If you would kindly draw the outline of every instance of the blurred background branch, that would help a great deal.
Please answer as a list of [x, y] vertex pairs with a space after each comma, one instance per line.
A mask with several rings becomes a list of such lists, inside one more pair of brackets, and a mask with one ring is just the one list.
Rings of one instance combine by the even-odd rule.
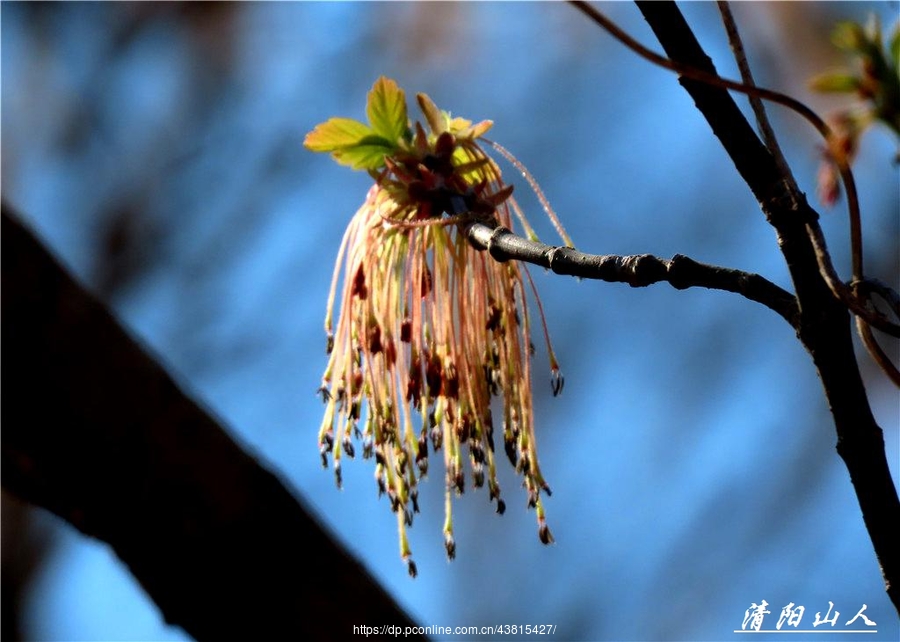
[[354, 624], [390, 623], [403, 626], [413, 624], [391, 598], [278, 479], [249, 454], [172, 380], [162, 367], [124, 331], [104, 307], [73, 280], [4, 206], [2, 214], [3, 400], [2, 484], [5, 489], [62, 517], [84, 533], [109, 543], [152, 597], [169, 623], [179, 625], [197, 639], [348, 639]]

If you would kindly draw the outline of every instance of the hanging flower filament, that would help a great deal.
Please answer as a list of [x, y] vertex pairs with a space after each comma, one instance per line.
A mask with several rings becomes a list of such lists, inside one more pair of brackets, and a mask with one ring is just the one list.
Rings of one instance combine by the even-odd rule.
[[[397, 517], [401, 556], [414, 576], [416, 572], [406, 531], [418, 510], [418, 483], [428, 473], [430, 457], [441, 456], [446, 483], [446, 517], [443, 531], [447, 557], [454, 558], [456, 549], [452, 518], [452, 496], [463, 494], [469, 477], [474, 488], [486, 486], [499, 514], [505, 510], [496, 471], [495, 444], [500, 439], [506, 455], [523, 480], [529, 508], [535, 508], [540, 541], [552, 543], [541, 495], [551, 493], [538, 462], [531, 388], [531, 320], [526, 303], [526, 288], [536, 292], [526, 269], [515, 262], [500, 263], [470, 245], [460, 228], [473, 221], [490, 221], [511, 229], [514, 215], [528, 236], [535, 236], [495, 163], [479, 145], [492, 122], [473, 123], [440, 111], [424, 93], [416, 97], [429, 129], [408, 120], [404, 92], [391, 80], [380, 77], [369, 94], [367, 110], [369, 125], [337, 117], [317, 126], [304, 140], [308, 149], [330, 153], [339, 163], [369, 171], [375, 182], [345, 232], [336, 263], [325, 320], [329, 358], [320, 389], [326, 409], [317, 439], [325, 467], [330, 455], [339, 487], [343, 457], [353, 457], [360, 441], [363, 457], [375, 459], [375, 480]], [[563, 382], [541, 313], [555, 395], [561, 391]], [[333, 314], [341, 274], [340, 316], [334, 327]], [[565, 241], [571, 244], [542, 195], [538, 194]], [[491, 400], [501, 398], [501, 417], [492, 416]]]

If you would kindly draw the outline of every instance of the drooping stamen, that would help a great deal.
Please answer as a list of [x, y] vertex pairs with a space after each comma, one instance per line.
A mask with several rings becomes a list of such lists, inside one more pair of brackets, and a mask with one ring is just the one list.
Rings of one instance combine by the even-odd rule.
[[568, 247], [574, 247], [574, 245], [552, 207], [537, 182], [524, 165], [517, 159], [505, 148], [500, 144], [482, 137], [482, 140], [490, 145], [519, 171], [529, 184], [540, 202], [545, 212], [550, 219], [556, 231]]
[[564, 379], [559, 367], [552, 345], [541, 301], [537, 293], [536, 287], [527, 267], [523, 266], [523, 270], [527, 278], [537, 306], [547, 349], [551, 370], [551, 387], [554, 396], [558, 396], [562, 391], [564, 384]]

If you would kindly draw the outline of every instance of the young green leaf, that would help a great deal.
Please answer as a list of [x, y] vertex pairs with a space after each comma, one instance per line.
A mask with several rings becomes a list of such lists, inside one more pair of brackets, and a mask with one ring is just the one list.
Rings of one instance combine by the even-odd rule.
[[863, 52], [867, 43], [866, 33], [863, 27], [855, 22], [847, 21], [837, 24], [832, 34], [832, 41], [834, 45], [841, 49], [852, 52]]
[[355, 145], [364, 139], [375, 134], [372, 129], [360, 122], [352, 119], [335, 117], [316, 126], [312, 132], [308, 133], [304, 141], [304, 146], [308, 149], [315, 152], [331, 152]]
[[349, 166], [355, 170], [376, 170], [384, 167], [384, 157], [396, 152], [396, 145], [384, 138], [376, 135], [372, 135], [365, 138], [354, 145], [342, 148], [332, 152], [332, 156], [338, 163]]
[[853, 93], [860, 87], [860, 80], [856, 77], [850, 74], [837, 72], [835, 73], [829, 72], [814, 77], [810, 82], [810, 88], [816, 91], [834, 93]]
[[367, 116], [370, 124], [375, 133], [396, 145], [399, 140], [407, 137], [409, 127], [405, 95], [403, 91], [394, 80], [381, 76], [374, 84], [368, 95], [367, 108]]
[[330, 152], [333, 158], [340, 164], [348, 166], [355, 170], [363, 169], [374, 170], [383, 167], [385, 154], [393, 154], [397, 147], [396, 142], [379, 135], [369, 127], [355, 120], [346, 118], [333, 118], [317, 126], [305, 137], [304, 146], [313, 152]]

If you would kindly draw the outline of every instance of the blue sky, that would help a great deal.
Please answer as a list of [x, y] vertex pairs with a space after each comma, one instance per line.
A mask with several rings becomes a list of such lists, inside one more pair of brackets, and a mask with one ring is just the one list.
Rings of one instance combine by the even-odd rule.
[[[834, 431], [814, 368], [788, 326], [771, 311], [728, 293], [581, 282], [532, 270], [566, 378], [564, 395], [552, 398], [540, 349], [535, 358], [535, 400], [542, 467], [555, 492], [545, 505], [557, 544], [543, 547], [512, 472], [500, 471], [509, 510], [498, 518], [483, 493], [468, 493], [454, 504], [458, 559], [448, 564], [442, 543], [443, 490], [437, 475], [422, 487], [422, 512], [410, 534], [420, 576], [413, 582], [398, 559], [394, 516], [377, 497], [368, 461], [345, 464], [343, 491], [321, 467], [315, 443], [322, 407], [315, 395], [325, 363], [322, 322], [332, 266], [344, 228], [372, 181], [302, 149], [304, 133], [330, 116], [364, 117], [365, 94], [380, 74], [395, 78], [410, 94], [423, 91], [455, 115], [495, 121], [492, 134], [534, 173], [580, 249], [591, 253], [688, 255], [697, 260], [758, 272], [787, 289], [791, 286], [770, 226], [674, 76], [639, 59], [568, 7], [558, 3], [246, 3], [195, 16], [158, 4], [56, 4], [33, 7], [2, 4], [2, 191], [78, 276], [105, 299], [121, 319], [232, 432], [290, 484], [422, 625], [557, 624], [556, 640], [730, 639], [751, 603], [766, 599], [774, 613], [789, 602], [806, 606], [805, 626], [831, 601], [847, 620], [864, 604], [881, 633], [865, 639], [898, 639], [897, 615], [887, 599], [845, 468], [834, 450]], [[28, 635], [40, 640], [172, 640], [186, 637], [168, 626], [108, 548], [43, 515], [57, 542], [35, 580], [26, 608]], [[896, 3], [817, 3], [739, 3], [735, 9], [759, 83], [792, 93], [825, 111], [837, 105], [812, 96], [803, 84], [812, 73], [837, 63], [825, 37], [839, 18], [896, 17]], [[899, 205], [895, 142], [880, 130], [866, 136], [857, 167], [870, 272], [897, 287]], [[814, 199], [819, 140], [801, 119], [772, 107], [773, 122], [802, 188]], [[714, 3], [687, 3], [682, 9], [723, 76], [737, 76]], [[859, 356], [896, 479], [898, 459], [898, 394]], [[840, 272], [849, 273], [846, 217], [841, 205], [823, 213], [823, 225]], [[633, 4], [602, 5], [627, 32], [659, 50]], [[545, 241], [554, 242], [538, 203], [520, 181], [515, 193]], [[117, 255], [105, 250], [114, 229], [127, 240]]]

